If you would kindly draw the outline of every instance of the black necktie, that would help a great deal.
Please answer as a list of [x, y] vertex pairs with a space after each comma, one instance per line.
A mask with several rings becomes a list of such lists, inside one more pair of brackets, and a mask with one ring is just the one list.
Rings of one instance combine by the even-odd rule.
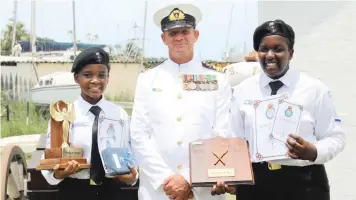
[[98, 141], [97, 137], [98, 133], [98, 127], [99, 115], [102, 109], [98, 106], [94, 106], [90, 108], [90, 112], [92, 112], [95, 116], [95, 118], [92, 129], [92, 139], [91, 158], [91, 163], [90, 178], [97, 184], [101, 184], [105, 176], [105, 172], [102, 164], [101, 159], [99, 152], [98, 145]]
[[276, 95], [278, 90], [284, 85], [281, 81], [277, 80], [278, 81], [271, 82], [269, 83], [271, 90], [271, 95]]

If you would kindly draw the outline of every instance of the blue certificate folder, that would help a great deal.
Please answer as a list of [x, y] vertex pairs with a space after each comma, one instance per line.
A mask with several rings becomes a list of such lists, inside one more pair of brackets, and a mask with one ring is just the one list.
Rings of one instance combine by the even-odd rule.
[[104, 149], [102, 152], [102, 157], [106, 170], [106, 176], [111, 177], [118, 175], [126, 174], [130, 174], [131, 171], [127, 164], [129, 164], [133, 167], [137, 169], [137, 164], [135, 156], [132, 153], [128, 148], [111, 147]]

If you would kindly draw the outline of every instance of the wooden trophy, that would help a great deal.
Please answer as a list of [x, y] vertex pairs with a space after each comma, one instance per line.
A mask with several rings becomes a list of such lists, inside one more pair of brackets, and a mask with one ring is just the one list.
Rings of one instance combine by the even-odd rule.
[[58, 164], [60, 165], [59, 169], [66, 169], [68, 161], [74, 160], [79, 163], [81, 168], [90, 168], [86, 158], [83, 158], [83, 148], [78, 148], [70, 147], [69, 143], [69, 132], [70, 124], [74, 121], [75, 117], [74, 104], [68, 104], [62, 101], [58, 101], [55, 103], [50, 105], [50, 113], [51, 119], [50, 121], [51, 125], [51, 129], [50, 136], [51, 134], [50, 148], [46, 148], [44, 152], [45, 156], [40, 162], [40, 164], [35, 168], [38, 170], [51, 170], [54, 166]]
[[215, 138], [199, 140], [194, 142], [191, 142], [189, 147], [190, 163], [190, 182], [193, 187], [211, 187], [219, 181], [223, 181], [228, 185], [237, 185], [241, 184], [254, 185], [254, 178], [252, 166], [249, 153], [248, 144], [245, 140], [237, 138], [229, 138], [215, 137]]

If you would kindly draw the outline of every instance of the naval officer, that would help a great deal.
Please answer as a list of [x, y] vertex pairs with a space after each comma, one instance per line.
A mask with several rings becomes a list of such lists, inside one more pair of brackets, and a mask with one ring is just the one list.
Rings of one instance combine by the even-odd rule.
[[[68, 162], [66, 169], [61, 170], [57, 164], [52, 170], [43, 170], [42, 174], [50, 185], [58, 185], [59, 191], [59, 200], [83, 199], [88, 200], [97, 200], [106, 199], [110, 200], [131, 199], [137, 199], [137, 192], [130, 190], [126, 191], [119, 188], [122, 183], [129, 185], [134, 185], [138, 178], [138, 174], [135, 168], [130, 167], [131, 173], [129, 174], [116, 176], [115, 178], [107, 178], [105, 174], [101, 153], [103, 149], [109, 146], [117, 146], [130, 148], [129, 139], [129, 122], [128, 115], [123, 108], [106, 100], [103, 95], [109, 80], [110, 65], [109, 62], [109, 56], [103, 49], [94, 47], [86, 49], [79, 54], [74, 62], [71, 70], [74, 74], [74, 79], [80, 86], [81, 92], [77, 99], [73, 102], [75, 113], [75, 120], [72, 122], [69, 134], [69, 141], [70, 145], [78, 148], [83, 148], [83, 156], [92, 167], [89, 169], [81, 169], [80, 164], [74, 160]], [[109, 129], [99, 128], [98, 120], [103, 117], [113, 119]], [[51, 134], [50, 123], [49, 122], [47, 142], [47, 148], [50, 148]]]
[[288, 149], [289, 159], [273, 160], [269, 162], [261, 162], [256, 159], [254, 148], [250, 148], [255, 178], [255, 186], [238, 186], [236, 190], [232, 187], [227, 187], [220, 183], [212, 189], [213, 194], [218, 194], [226, 192], [235, 193], [238, 200], [261, 200], [265, 199], [282, 200], [330, 200], [329, 184], [324, 164], [339, 154], [345, 147], [345, 133], [341, 126], [341, 121], [337, 115], [330, 91], [326, 85], [319, 80], [302, 73], [290, 67], [290, 62], [293, 57], [294, 51], [295, 33], [291, 26], [280, 20], [266, 22], [256, 28], [253, 37], [254, 48], [257, 52], [263, 73], [249, 78], [234, 88], [234, 96], [236, 100], [233, 106], [230, 130], [237, 137], [243, 138], [249, 141], [251, 147], [255, 145], [254, 128], [254, 107], [248, 102], [264, 99], [271, 95], [288, 94], [288, 101], [303, 106], [298, 133], [292, 133], [285, 142]]
[[131, 135], [132, 147], [140, 167], [139, 200], [147, 200], [188, 199], [193, 197], [197, 200], [224, 199], [224, 196], [211, 196], [210, 188], [194, 188], [190, 187], [189, 164], [189, 142], [219, 136], [226, 137], [229, 117], [229, 107], [231, 96], [231, 89], [225, 74], [204, 64], [194, 56], [194, 44], [199, 38], [199, 31], [195, 28], [202, 18], [201, 13], [198, 8], [190, 4], [169, 5], [157, 11], [154, 16], [154, 20], [162, 32], [161, 37], [164, 44], [168, 46], [169, 59], [160, 65], [141, 74], [138, 79], [131, 122]]

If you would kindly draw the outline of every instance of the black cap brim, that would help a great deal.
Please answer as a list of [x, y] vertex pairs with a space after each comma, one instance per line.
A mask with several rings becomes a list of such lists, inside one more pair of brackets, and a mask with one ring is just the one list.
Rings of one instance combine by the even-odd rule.
[[176, 22], [172, 22], [168, 24], [163, 27], [162, 26], [162, 31], [164, 31], [180, 28], [194, 28], [194, 25], [191, 23], [185, 22], [187, 21], [174, 21]]

